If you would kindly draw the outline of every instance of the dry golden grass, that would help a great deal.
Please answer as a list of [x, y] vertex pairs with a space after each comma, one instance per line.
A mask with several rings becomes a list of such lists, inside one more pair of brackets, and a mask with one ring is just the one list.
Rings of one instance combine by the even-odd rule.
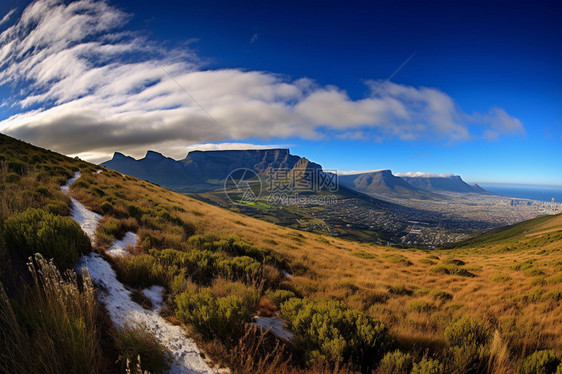
[[[81, 180], [85, 185], [72, 187], [71, 194], [91, 209], [111, 216], [138, 231], [140, 239], [134, 254], [142, 254], [153, 248], [187, 249], [184, 230], [161, 217], [177, 217], [183, 222], [191, 223], [200, 235], [237, 236], [254, 246], [272, 249], [286, 258], [286, 268], [293, 276], [282, 281], [281, 287], [293, 290], [300, 295], [315, 299], [335, 298], [384, 322], [400, 348], [421, 355], [440, 356], [445, 348], [444, 331], [452, 322], [467, 314], [483, 320], [494, 335], [490, 351], [489, 372], [502, 372], [512, 362], [538, 349], [550, 348], [562, 355], [562, 314], [560, 310], [562, 278], [562, 215], [537, 221], [501, 240], [476, 242], [468, 247], [430, 251], [383, 247], [288, 229], [209, 205], [182, 194], [175, 193], [150, 183], [107, 170], [100, 174], [95, 173], [95, 166], [48, 153], [48, 158], [70, 171], [79, 168], [83, 171]], [[0, 220], [30, 207], [42, 207], [52, 200], [67, 202], [57, 191], [56, 178], [44, 179], [52, 196], [48, 199], [37, 195], [38, 171], [29, 170], [22, 173], [17, 184], [9, 183], [2, 172], [0, 195]], [[150, 213], [132, 222], [136, 208]], [[103, 252], [111, 239], [100, 237], [99, 250]], [[47, 157], [34, 148], [31, 154], [23, 155], [29, 160], [36, 156]], [[31, 193], [16, 194], [19, 186]]]
[[[283, 281], [298, 293], [316, 299], [334, 297], [383, 321], [400, 344], [406, 348], [438, 348], [444, 346], [443, 331], [451, 322], [463, 315], [474, 315], [487, 322], [491, 329], [497, 329], [510, 348], [519, 355], [541, 348], [550, 348], [562, 352], [562, 315], [559, 310], [561, 284], [556, 277], [562, 269], [562, 241], [546, 237], [562, 231], [562, 217], [558, 216], [539, 225], [509, 243], [486, 244], [479, 247], [431, 251], [382, 247], [287, 229], [203, 203], [187, 196], [171, 192], [148, 182], [106, 171], [88, 176], [109, 195], [117, 184], [127, 200], [145, 209], [163, 206], [185, 221], [194, 223], [199, 234], [236, 235], [253, 244], [275, 250], [288, 259], [292, 279]], [[94, 209], [99, 209], [102, 199], [82, 191], [73, 191], [74, 196]], [[171, 247], [182, 245], [181, 232], [167, 231], [163, 226], [162, 239]], [[440, 265], [465, 270], [470, 277], [434, 271]], [[388, 291], [393, 287], [401, 284], [411, 292], [397, 295]], [[531, 269], [516, 269], [515, 265], [533, 260]], [[430, 259], [436, 264], [426, 263], [430, 256], [439, 258]], [[542, 278], [546, 280], [544, 284], [538, 284]], [[116, 205], [117, 210], [125, 209]], [[548, 282], [553, 276], [555, 281]]]

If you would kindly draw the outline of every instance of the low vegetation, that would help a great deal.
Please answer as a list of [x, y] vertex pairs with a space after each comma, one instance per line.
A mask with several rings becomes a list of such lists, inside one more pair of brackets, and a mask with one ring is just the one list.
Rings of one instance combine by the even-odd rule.
[[[0, 372], [56, 372], [63, 362], [79, 372], [120, 372], [140, 365], [155, 373], [166, 369], [166, 353], [141, 326], [133, 326], [105, 333], [103, 307], [97, 304], [89, 277], [57, 271], [73, 268], [81, 254], [91, 249], [80, 229], [68, 218], [70, 201], [58, 188], [79, 169], [83, 176], [72, 186], [69, 194], [103, 216], [93, 249], [103, 254], [110, 244], [128, 231], [136, 232], [140, 240], [129, 256], [110, 260], [121, 281], [136, 289], [158, 284], [166, 288], [168, 308], [163, 312], [169, 319], [184, 325], [215, 362], [228, 366], [236, 373], [345, 373], [350, 372], [401, 373], [557, 373], [562, 355], [562, 317], [560, 313], [562, 258], [562, 216], [544, 217], [502, 230], [497, 230], [451, 248], [429, 251], [418, 249], [405, 250], [369, 245], [287, 229], [212, 206], [143, 181], [108, 170], [96, 174], [97, 166], [48, 152], [0, 135], [0, 219], [1, 343], [6, 353], [0, 356]], [[292, 342], [281, 341], [250, 324], [256, 314], [283, 318], [295, 336]], [[27, 268], [28, 257], [37, 252], [54, 262], [35, 260], [31, 273]], [[48, 299], [63, 291], [75, 296], [49, 306]], [[57, 283], [45, 281], [37, 268], [47, 266]]]

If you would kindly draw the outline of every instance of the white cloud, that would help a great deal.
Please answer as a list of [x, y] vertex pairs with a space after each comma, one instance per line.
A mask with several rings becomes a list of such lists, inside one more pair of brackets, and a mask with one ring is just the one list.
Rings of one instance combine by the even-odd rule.
[[7, 14], [2, 17], [2, 19], [0, 19], [0, 26], [1, 26], [8, 22], [12, 15], [15, 13], [16, 9], [11, 9]]
[[343, 175], [341, 176], [350, 175], [355, 175], [368, 173], [372, 173], [390, 170], [386, 169], [371, 169], [373, 170], [357, 171], [336, 171], [335, 173], [338, 175]]
[[419, 171], [417, 172], [396, 173], [395, 175], [399, 177], [409, 177], [430, 178], [450, 178], [454, 176], [454, 174], [445, 173], [439, 174], [425, 172], [421, 172]]
[[[362, 100], [352, 100], [345, 91], [333, 86], [320, 86], [308, 78], [293, 80], [268, 72], [233, 69], [207, 70], [189, 49], [168, 49], [123, 28], [130, 16], [103, 1], [83, 0], [67, 3], [60, 0], [38, 0], [25, 9], [18, 21], [0, 34], [0, 85], [16, 86], [18, 94], [6, 102], [16, 114], [0, 122], [0, 131], [66, 154], [78, 154], [93, 160], [118, 150], [131, 155], [147, 149], [160, 149], [174, 157], [194, 144], [229, 141], [235, 143], [242, 139], [281, 139], [295, 137], [318, 140], [334, 136], [344, 139], [405, 140], [461, 141], [477, 138], [494, 139], [505, 134], [524, 135], [523, 124], [497, 107], [484, 114], [467, 114], [445, 93], [435, 88], [415, 87], [380, 81], [369, 81], [370, 95]], [[175, 151], [166, 152], [166, 146]]]

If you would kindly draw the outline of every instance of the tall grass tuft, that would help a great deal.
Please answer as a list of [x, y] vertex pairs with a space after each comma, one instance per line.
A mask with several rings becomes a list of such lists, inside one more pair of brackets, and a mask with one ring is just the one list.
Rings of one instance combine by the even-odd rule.
[[[0, 358], [0, 370], [12, 373], [88, 373], [99, 372], [100, 360], [100, 350], [99, 335], [96, 326], [96, 318], [97, 306], [93, 284], [86, 269], [83, 270], [82, 282], [80, 282], [75, 272], [70, 270], [61, 275], [52, 261], [45, 260], [39, 253], [28, 265], [33, 280], [31, 284], [24, 287], [23, 294], [12, 306], [2, 289], [0, 293], [0, 338], [5, 349]], [[15, 308], [19, 313], [14, 313]]]

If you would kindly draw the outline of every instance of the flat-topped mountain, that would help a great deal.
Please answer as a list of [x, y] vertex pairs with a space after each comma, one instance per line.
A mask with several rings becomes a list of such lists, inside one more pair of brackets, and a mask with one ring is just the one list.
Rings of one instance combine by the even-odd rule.
[[478, 193], [482, 194], [488, 192], [477, 186], [475, 187], [470, 185], [463, 181], [459, 175], [411, 175], [406, 174], [399, 176], [410, 184], [423, 190], [436, 193], [450, 192], [459, 193]]
[[175, 160], [153, 151], [148, 151], [145, 157], [138, 160], [120, 153], [116, 152], [111, 160], [103, 163], [101, 165], [120, 172], [140, 178], [177, 190], [202, 190], [211, 189], [223, 183], [230, 173], [238, 169], [246, 168], [252, 170], [258, 174], [265, 174], [268, 169], [277, 170], [286, 170], [288, 174], [292, 169], [322, 170], [321, 166], [304, 158], [290, 154], [289, 149], [262, 149], [258, 150], [190, 151], [183, 160]]
[[391, 170], [378, 170], [368, 172], [353, 174], [347, 174], [339, 175], [339, 184], [349, 187], [363, 193], [370, 195], [383, 195], [397, 197], [421, 198], [425, 199], [437, 196], [411, 184], [403, 179], [392, 174]]

